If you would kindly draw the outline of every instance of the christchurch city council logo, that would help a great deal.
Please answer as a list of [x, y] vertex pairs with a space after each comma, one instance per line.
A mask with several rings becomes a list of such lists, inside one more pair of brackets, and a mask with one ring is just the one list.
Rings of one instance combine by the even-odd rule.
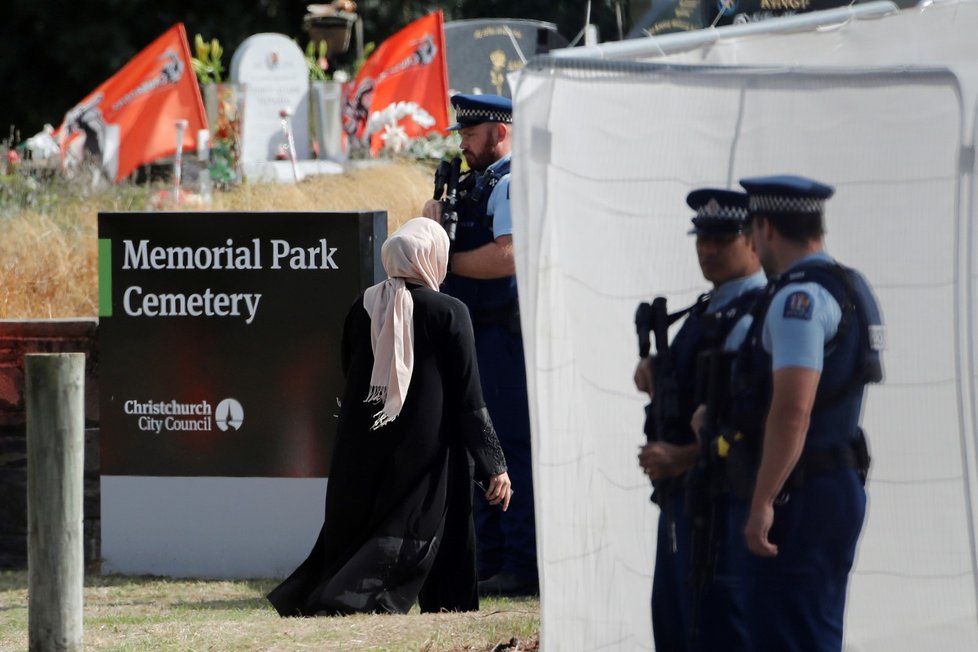
[[215, 414], [215, 421], [218, 428], [222, 431], [226, 431], [230, 430], [235, 431], [239, 430], [242, 425], [244, 417], [244, 411], [242, 406], [236, 399], [230, 398], [226, 398], [220, 402], [217, 406]]

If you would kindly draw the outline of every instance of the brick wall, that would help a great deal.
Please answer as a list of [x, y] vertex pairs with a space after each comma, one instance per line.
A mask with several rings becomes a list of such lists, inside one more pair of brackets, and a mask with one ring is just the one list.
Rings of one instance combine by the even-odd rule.
[[0, 321], [0, 569], [25, 568], [27, 561], [27, 519], [26, 488], [27, 484], [25, 387], [24, 356], [31, 353], [58, 353], [79, 352], [86, 354], [85, 403], [85, 450], [84, 555], [86, 564], [98, 561], [100, 557], [99, 436], [97, 371], [99, 362], [96, 347], [97, 320]]

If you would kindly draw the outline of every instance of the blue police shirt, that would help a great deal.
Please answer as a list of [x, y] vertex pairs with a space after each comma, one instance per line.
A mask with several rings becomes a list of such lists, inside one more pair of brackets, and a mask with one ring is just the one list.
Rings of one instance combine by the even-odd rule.
[[[498, 182], [493, 189], [488, 200], [487, 214], [493, 216], [492, 229], [494, 239], [507, 235], [511, 235], [513, 230], [509, 196], [510, 174], [506, 173]], [[487, 168], [487, 172], [499, 167], [506, 161], [510, 161], [511, 155], [507, 154]]]
[[[727, 304], [749, 291], [763, 287], [768, 283], [764, 271], [759, 271], [751, 275], [729, 281], [715, 289], [707, 306], [707, 312], [719, 311]], [[724, 346], [725, 351], [735, 351], [744, 340], [752, 322], [752, 318], [748, 313], [740, 318], [727, 335]]]
[[[772, 372], [787, 367], [799, 367], [822, 372], [825, 343], [835, 335], [842, 316], [841, 306], [822, 285], [812, 282], [800, 283], [789, 283], [775, 294], [769, 306], [762, 331], [762, 347], [772, 355]], [[822, 251], [805, 257], [797, 261], [783, 273], [787, 274], [796, 266], [815, 261], [833, 262], [832, 258]]]

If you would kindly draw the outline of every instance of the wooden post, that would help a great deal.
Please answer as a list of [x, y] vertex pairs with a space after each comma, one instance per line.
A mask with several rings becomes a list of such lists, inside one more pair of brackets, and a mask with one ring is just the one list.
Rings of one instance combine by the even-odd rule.
[[28, 486], [28, 600], [29, 650], [41, 652], [81, 650], [83, 645], [83, 591], [84, 573], [83, 550], [84, 390], [85, 355], [80, 353], [30, 354], [25, 356], [26, 386]]

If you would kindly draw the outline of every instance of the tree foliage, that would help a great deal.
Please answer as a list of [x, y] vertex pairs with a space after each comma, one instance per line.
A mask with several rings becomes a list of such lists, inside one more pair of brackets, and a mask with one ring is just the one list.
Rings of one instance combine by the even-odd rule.
[[[281, 0], [228, 0], [218, 3], [195, 0], [17, 0], [6, 4], [0, 27], [0, 77], [7, 98], [0, 105], [0, 132], [5, 133], [10, 125], [18, 129], [23, 139], [40, 130], [44, 123], [59, 125], [66, 111], [124, 65], [132, 56], [177, 22], [184, 22], [190, 40], [199, 32], [206, 39], [217, 38], [225, 49], [225, 67], [229, 66], [231, 54], [248, 35], [263, 32], [278, 32], [294, 38], [304, 47], [308, 38], [301, 28], [306, 2]], [[564, 37], [571, 41], [584, 26], [587, 0], [359, 0], [359, 12], [364, 24], [364, 40], [378, 43], [413, 20], [441, 7], [447, 20], [479, 18], [529, 18], [555, 23]], [[616, 4], [626, 13], [627, 3], [620, 0], [591, 0], [591, 22], [598, 25], [602, 40], [618, 39]], [[338, 63], [352, 63], [352, 54]], [[628, 17], [623, 14], [625, 32], [628, 28]]]

